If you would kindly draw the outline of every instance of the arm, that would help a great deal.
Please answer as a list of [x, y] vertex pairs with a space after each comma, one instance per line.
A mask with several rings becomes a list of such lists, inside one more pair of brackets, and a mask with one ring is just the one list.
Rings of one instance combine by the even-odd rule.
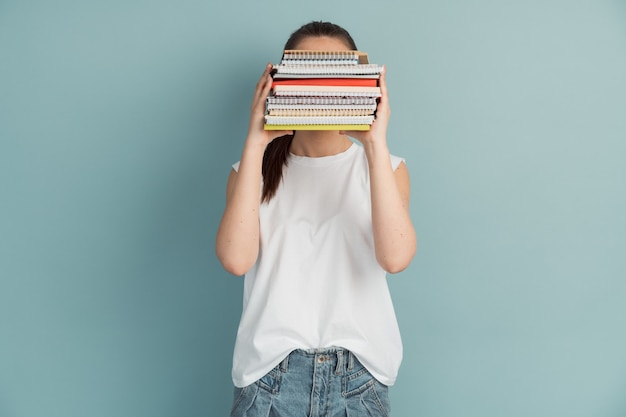
[[369, 131], [359, 132], [343, 132], [362, 142], [367, 157], [370, 175], [370, 179], [372, 210], [372, 220], [376, 259], [383, 269], [391, 273], [396, 273], [403, 270], [408, 266], [416, 251], [417, 243], [415, 231], [410, 216], [409, 207], [410, 187], [408, 171], [405, 164], [401, 163], [395, 172], [392, 168], [386, 138], [386, 131], [390, 114], [385, 77], [385, 70], [380, 76], [381, 97], [377, 110], [377, 116]]
[[263, 126], [265, 100], [271, 87], [270, 64], [268, 64], [261, 78], [257, 84], [251, 108], [249, 129], [243, 151], [238, 172], [231, 171], [227, 185], [226, 206], [218, 230], [216, 240], [216, 255], [226, 270], [235, 275], [243, 275], [255, 264], [258, 255], [260, 231], [258, 214], [260, 202], [260, 193], [262, 176], [261, 172], [263, 156], [266, 146], [275, 138], [292, 132], [276, 131], [264, 131]]

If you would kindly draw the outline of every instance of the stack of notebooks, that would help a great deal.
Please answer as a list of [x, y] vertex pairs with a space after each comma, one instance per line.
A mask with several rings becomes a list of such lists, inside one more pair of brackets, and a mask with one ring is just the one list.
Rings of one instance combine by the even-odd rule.
[[327, 51], [285, 50], [280, 65], [275, 65], [272, 72], [273, 80], [272, 88], [266, 103], [265, 130], [369, 130], [375, 116], [377, 100], [380, 96], [379, 78], [383, 67], [368, 62], [367, 54], [359, 51]]

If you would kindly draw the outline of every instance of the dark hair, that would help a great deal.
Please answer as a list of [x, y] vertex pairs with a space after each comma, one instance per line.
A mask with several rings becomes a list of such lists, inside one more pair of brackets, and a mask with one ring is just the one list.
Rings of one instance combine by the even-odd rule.
[[[283, 166], [286, 165], [289, 151], [294, 135], [286, 135], [275, 139], [266, 147], [263, 158], [262, 167], [263, 184], [262, 197], [262, 201], [267, 202], [274, 196], [282, 178], [282, 174]], [[284, 47], [285, 50], [296, 49], [298, 44], [304, 39], [310, 37], [329, 37], [339, 39], [345, 42], [347, 47], [354, 51], [358, 49], [351, 35], [343, 28], [333, 23], [322, 21], [313, 21], [302, 26], [291, 34]]]

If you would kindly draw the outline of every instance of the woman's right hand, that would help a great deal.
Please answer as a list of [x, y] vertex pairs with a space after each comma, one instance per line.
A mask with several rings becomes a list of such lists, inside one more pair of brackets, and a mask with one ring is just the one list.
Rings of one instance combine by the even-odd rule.
[[263, 73], [256, 86], [250, 112], [250, 118], [248, 134], [248, 139], [265, 146], [270, 143], [273, 139], [289, 134], [293, 134], [293, 131], [264, 130], [264, 120], [266, 105], [266, 100], [272, 87], [272, 78], [270, 74], [272, 68], [272, 64], [268, 62]]

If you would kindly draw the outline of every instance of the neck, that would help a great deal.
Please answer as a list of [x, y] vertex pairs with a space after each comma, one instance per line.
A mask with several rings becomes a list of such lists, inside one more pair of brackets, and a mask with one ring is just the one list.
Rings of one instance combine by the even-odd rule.
[[344, 152], [352, 145], [352, 141], [345, 135], [341, 135], [336, 131], [296, 131], [290, 148], [290, 152], [298, 156], [317, 157], [321, 157], [335, 155]]

